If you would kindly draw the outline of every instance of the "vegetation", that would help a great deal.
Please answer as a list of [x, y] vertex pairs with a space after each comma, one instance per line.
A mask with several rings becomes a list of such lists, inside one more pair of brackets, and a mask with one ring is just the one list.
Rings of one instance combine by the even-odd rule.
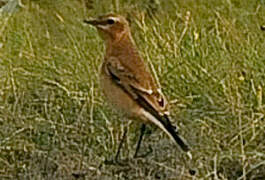
[[[265, 179], [265, 118], [265, 101], [262, 97], [265, 92], [265, 32], [261, 29], [265, 22], [265, 0], [250, 1], [232, 0], [222, 1], [210, 0], [206, 1], [156, 0], [141, 1], [137, 0], [112, 0], [24, 0], [20, 9], [12, 14], [4, 13], [0, 15], [0, 179], [211, 179]], [[144, 58], [162, 85], [164, 92], [171, 101], [172, 120], [179, 128], [181, 133], [192, 147], [193, 160], [191, 160], [161, 131], [150, 125], [139, 153], [153, 151], [144, 158], [132, 159], [138, 138], [140, 124], [120, 116], [106, 103], [98, 84], [98, 72], [104, 53], [104, 45], [95, 28], [83, 24], [83, 19], [111, 12], [124, 14], [130, 22], [133, 36]], [[104, 161], [114, 156], [125, 127], [128, 127], [129, 132], [121, 152], [121, 159], [127, 160], [124, 166], [104, 164]], [[188, 169], [196, 169], [196, 175], [191, 176]]]

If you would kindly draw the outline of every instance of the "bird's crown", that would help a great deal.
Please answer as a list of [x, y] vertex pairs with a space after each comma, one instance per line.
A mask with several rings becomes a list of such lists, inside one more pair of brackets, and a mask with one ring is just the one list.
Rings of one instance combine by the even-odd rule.
[[98, 17], [99, 18], [88, 20], [84, 20], [84, 22], [92, 25], [98, 28], [99, 29], [109, 29], [114, 26], [115, 27], [120, 26], [124, 26], [128, 25], [128, 23], [126, 19], [122, 16], [117, 14], [110, 13], [112, 14], [103, 15]]
[[85, 23], [90, 24], [94, 26], [101, 32], [103, 32], [104, 36], [104, 39], [111, 37], [111, 39], [115, 39], [119, 38], [123, 35], [125, 34], [129, 34], [130, 30], [129, 29], [129, 25], [127, 20], [123, 16], [116, 14], [112, 14], [114, 13], [100, 16], [97, 18], [96, 19], [84, 20]]

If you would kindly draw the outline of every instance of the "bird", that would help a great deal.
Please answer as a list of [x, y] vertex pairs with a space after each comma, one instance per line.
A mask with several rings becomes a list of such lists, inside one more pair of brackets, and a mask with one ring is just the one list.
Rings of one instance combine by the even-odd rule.
[[[155, 125], [168, 135], [171, 139], [177, 143], [183, 151], [187, 153], [191, 158], [190, 147], [180, 135], [175, 126], [173, 126], [170, 120], [169, 108], [169, 104], [164, 94], [163, 94], [160, 86], [153, 76], [148, 66], [140, 54], [132, 37], [129, 23], [124, 16], [117, 14], [112, 13], [104, 15], [92, 19], [84, 20], [84, 22], [97, 28], [99, 34], [104, 41], [106, 49], [105, 56], [101, 68], [99, 77], [102, 90], [107, 99], [115, 108], [124, 113], [129, 117], [139, 119], [143, 124], [141, 128], [141, 132], [134, 157], [137, 157], [137, 153], [139, 149], [145, 129], [145, 125], [150, 123]], [[120, 144], [116, 156], [117, 160], [121, 145]]]

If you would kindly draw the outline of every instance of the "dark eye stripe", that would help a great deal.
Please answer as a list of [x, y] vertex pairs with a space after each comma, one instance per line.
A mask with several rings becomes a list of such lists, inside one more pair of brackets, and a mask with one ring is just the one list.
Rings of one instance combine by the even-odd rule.
[[115, 23], [116, 22], [112, 19], [108, 19], [107, 22], [107, 24], [111, 24], [110, 25]]

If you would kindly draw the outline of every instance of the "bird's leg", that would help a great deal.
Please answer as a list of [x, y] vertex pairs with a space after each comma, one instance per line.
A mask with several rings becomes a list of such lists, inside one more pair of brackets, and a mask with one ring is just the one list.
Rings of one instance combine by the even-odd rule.
[[110, 160], [106, 160], [105, 159], [104, 164], [109, 165], [125, 165], [123, 164], [120, 162], [119, 161], [119, 155], [122, 147], [122, 143], [123, 145], [125, 138], [126, 140], [127, 129], [125, 126], [123, 134], [118, 147], [116, 154], [114, 159]]
[[[146, 129], [146, 125], [144, 124], [143, 123], [140, 129], [140, 134], [136, 149], [134, 156], [134, 158], [140, 157], [138, 156], [137, 155], [140, 148], [143, 137], [144, 134]], [[146, 155], [150, 153], [152, 150], [150, 149], [151, 150], [147, 153], [146, 154]]]
[[115, 156], [115, 161], [118, 162], [118, 160], [120, 152], [122, 145], [123, 144], [127, 134], [127, 128], [125, 127], [123, 135], [121, 140], [119, 144], [117, 152]]
[[137, 155], [140, 148], [142, 139], [145, 132], [146, 126], [147, 125], [143, 124], [142, 125], [140, 129], [140, 134], [136, 149], [134, 156], [134, 158], [137, 158]]

